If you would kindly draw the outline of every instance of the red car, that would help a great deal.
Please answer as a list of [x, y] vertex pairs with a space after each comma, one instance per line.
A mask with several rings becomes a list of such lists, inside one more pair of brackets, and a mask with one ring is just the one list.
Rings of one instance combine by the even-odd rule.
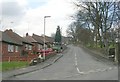
[[52, 48], [47, 48], [46, 50], [42, 49], [41, 52], [44, 53], [45, 52], [46, 53], [53, 52]]

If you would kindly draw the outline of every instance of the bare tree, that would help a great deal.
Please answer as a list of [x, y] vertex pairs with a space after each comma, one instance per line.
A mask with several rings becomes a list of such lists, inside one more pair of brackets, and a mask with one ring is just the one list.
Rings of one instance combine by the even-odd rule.
[[[92, 38], [93, 40], [94, 38], [95, 43], [94, 43], [96, 46], [96, 48], [99, 43], [102, 49], [102, 47], [105, 47], [105, 50], [108, 51], [109, 43], [109, 37], [110, 37], [109, 35], [110, 29], [114, 27], [114, 23], [115, 25], [119, 19], [119, 8], [120, 8], [117, 2], [80, 2], [80, 0], [76, 0], [79, 2], [72, 2], [75, 4], [76, 8], [78, 8], [79, 9], [77, 13], [76, 13], [74, 17], [76, 21], [76, 23], [71, 25], [69, 29], [70, 30], [71, 28], [71, 34], [75, 36], [73, 37], [79, 38], [83, 36], [79, 36], [85, 33], [83, 33], [83, 27], [84, 28], [88, 28], [86, 29], [84, 29], [85, 31], [84, 32], [87, 32], [88, 36]], [[82, 32], [80, 31], [81, 29], [82, 31]], [[81, 28], [82, 26], [82, 29], [79, 28]], [[89, 32], [88, 30], [89, 28]], [[84, 39], [83, 41], [85, 41]], [[91, 39], [90, 41], [92, 41]]]

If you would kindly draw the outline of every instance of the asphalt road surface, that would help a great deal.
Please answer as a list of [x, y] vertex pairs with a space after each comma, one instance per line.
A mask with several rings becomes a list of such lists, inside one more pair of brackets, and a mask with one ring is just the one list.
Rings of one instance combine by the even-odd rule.
[[10, 80], [118, 80], [118, 70], [117, 66], [110, 64], [107, 63], [109, 62], [99, 61], [98, 60], [98, 59], [92, 56], [81, 48], [71, 45], [69, 45], [68, 48], [69, 48], [65, 54], [63, 54], [64, 56], [57, 61], [57, 62], [50, 66], [44, 69], [43, 69], [29, 73], [17, 76], [10, 78]]

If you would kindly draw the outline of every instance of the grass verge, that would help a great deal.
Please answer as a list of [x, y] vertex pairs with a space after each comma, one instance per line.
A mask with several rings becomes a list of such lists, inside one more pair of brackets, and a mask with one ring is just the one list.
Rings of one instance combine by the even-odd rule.
[[4, 71], [16, 69], [28, 66], [28, 62], [19, 61], [21, 62], [16, 61], [12, 61], [10, 62], [0, 62], [0, 71]]

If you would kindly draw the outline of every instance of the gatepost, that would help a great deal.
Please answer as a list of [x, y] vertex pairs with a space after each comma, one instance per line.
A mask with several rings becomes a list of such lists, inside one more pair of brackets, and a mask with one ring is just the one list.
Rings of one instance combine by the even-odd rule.
[[119, 63], [118, 62], [118, 58], [119, 60], [118, 56], [119, 52], [118, 48], [119, 50], [119, 43], [114, 44], [116, 45], [115, 48], [115, 60], [114, 58], [115, 62]]

